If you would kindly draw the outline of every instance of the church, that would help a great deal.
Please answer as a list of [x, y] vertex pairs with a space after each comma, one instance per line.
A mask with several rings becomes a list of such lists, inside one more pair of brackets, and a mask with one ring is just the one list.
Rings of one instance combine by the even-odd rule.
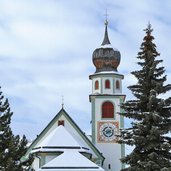
[[62, 108], [31, 144], [24, 158], [27, 159], [30, 153], [35, 157], [32, 165], [34, 171], [120, 171], [124, 166], [119, 159], [125, 155], [125, 146], [117, 143], [120, 128], [124, 127], [124, 118], [117, 113], [123, 112], [119, 105], [124, 102], [126, 96], [122, 92], [122, 81], [125, 77], [119, 73], [117, 69], [120, 63], [121, 56], [119, 51], [111, 45], [108, 35], [108, 22], [106, 19], [105, 24], [105, 30], [103, 42], [98, 48], [93, 51], [92, 60], [96, 70], [89, 78], [92, 83], [92, 92], [89, 96], [89, 100], [91, 104], [92, 132], [92, 136], [87, 136], [79, 127], [65, 110], [62, 105]]

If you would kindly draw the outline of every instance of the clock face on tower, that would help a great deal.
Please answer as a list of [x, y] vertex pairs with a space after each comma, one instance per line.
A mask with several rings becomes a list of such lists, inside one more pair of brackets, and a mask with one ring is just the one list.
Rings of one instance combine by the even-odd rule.
[[116, 134], [120, 133], [119, 132], [119, 123], [117, 122], [98, 122], [98, 142], [107, 142], [111, 143], [112, 142], [117, 142], [115, 141], [119, 138], [117, 136], [116, 138]]

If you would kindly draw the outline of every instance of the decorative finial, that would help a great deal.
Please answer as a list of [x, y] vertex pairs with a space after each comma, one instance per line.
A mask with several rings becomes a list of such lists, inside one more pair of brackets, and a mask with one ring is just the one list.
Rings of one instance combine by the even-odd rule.
[[64, 98], [62, 94], [62, 108], [63, 110], [64, 102]]
[[105, 16], [105, 24], [107, 27], [108, 23], [108, 13], [106, 8], [106, 12], [104, 16]]
[[106, 16], [105, 23], [105, 32], [103, 41], [101, 45], [103, 46], [104, 45], [111, 44], [109, 40], [107, 28], [108, 24], [108, 15], [107, 10], [106, 8], [105, 18]]

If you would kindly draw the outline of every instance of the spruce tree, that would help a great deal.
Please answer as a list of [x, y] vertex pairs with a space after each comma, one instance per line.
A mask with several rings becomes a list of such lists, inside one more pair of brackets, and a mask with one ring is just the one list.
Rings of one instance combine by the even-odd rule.
[[25, 136], [24, 135], [21, 139], [19, 135], [17, 135], [15, 136], [12, 131], [10, 127], [12, 112], [11, 112], [9, 104], [8, 99], [4, 99], [4, 95], [3, 97], [1, 90], [0, 93], [0, 170], [5, 171], [23, 171], [23, 166], [25, 166], [29, 163], [21, 163], [20, 160], [22, 156], [26, 153], [27, 147], [28, 146], [26, 146], [28, 142]]
[[156, 51], [156, 46], [153, 42], [154, 38], [152, 35], [153, 30], [150, 23], [145, 30], [146, 34], [140, 47], [140, 51], [137, 56], [139, 61], [138, 64], [141, 68], [140, 70], [131, 72], [137, 79], [137, 83], [128, 87], [132, 92], [135, 97], [134, 100], [129, 100], [122, 104], [123, 111], [125, 112], [120, 115], [122, 115], [133, 120], [131, 124], [130, 128], [126, 128], [121, 131], [120, 139], [120, 143], [133, 146], [133, 150], [127, 155], [121, 159], [121, 162], [129, 166], [121, 171], [171, 171], [171, 138], [168, 134], [170, 133], [171, 129], [171, 97], [164, 99], [160, 96], [165, 93], [171, 89], [171, 84], [166, 85], [164, 84], [166, 80], [165, 70], [163, 66], [161, 66], [162, 60], [157, 58], [160, 54]]

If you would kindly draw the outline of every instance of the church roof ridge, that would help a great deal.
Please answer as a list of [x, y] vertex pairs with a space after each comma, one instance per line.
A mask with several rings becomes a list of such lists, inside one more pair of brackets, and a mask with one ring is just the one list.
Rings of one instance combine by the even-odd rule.
[[34, 147], [38, 142], [44, 135], [45, 134], [47, 133], [50, 128], [62, 114], [66, 116], [67, 119], [68, 117], [68, 119], [75, 127], [80, 133], [85, 140], [92, 148], [97, 155], [103, 160], [105, 159], [103, 155], [102, 154], [88, 138], [85, 134], [74, 121], [65, 110], [66, 109], [62, 108], [61, 109], [55, 116], [48, 124], [41, 132], [32, 143], [29, 147], [25, 156], [23, 156], [23, 161], [25, 161], [26, 160], [28, 155]]

